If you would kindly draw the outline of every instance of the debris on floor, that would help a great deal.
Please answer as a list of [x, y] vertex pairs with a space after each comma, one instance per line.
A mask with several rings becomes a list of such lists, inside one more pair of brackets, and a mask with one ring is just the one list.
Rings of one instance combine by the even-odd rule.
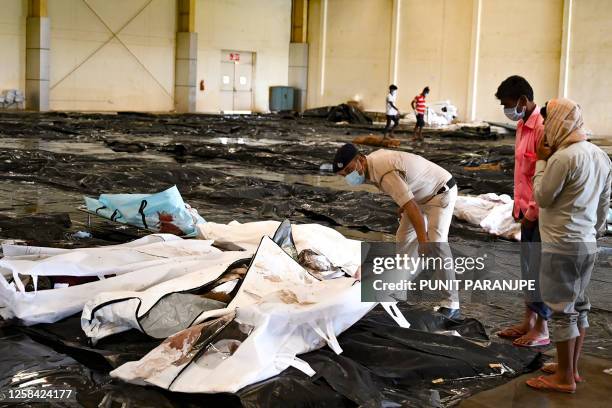
[[386, 138], [382, 136], [372, 135], [368, 135], [366, 136], [359, 136], [353, 139], [352, 143], [356, 144], [374, 146], [386, 148], [394, 148], [399, 147], [401, 143], [400, 139], [394, 138]]
[[324, 118], [331, 122], [341, 122], [345, 121], [352, 124], [359, 124], [368, 125], [372, 124], [372, 120], [365, 113], [360, 110], [353, 104], [339, 104], [341, 105], [316, 108], [304, 111], [303, 116], [305, 117]]

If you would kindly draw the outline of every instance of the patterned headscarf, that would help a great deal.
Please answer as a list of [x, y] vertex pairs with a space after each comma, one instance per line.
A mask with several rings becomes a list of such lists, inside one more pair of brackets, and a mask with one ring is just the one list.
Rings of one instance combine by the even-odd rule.
[[544, 125], [544, 135], [547, 143], [553, 152], [561, 149], [573, 143], [579, 142], [587, 139], [587, 134], [583, 125], [582, 110], [578, 104], [568, 99], [562, 98], [550, 100], [546, 106], [546, 117]]

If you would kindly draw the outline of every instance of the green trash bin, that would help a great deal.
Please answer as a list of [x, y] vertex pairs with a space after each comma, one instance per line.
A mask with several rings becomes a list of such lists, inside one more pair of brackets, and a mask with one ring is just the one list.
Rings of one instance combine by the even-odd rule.
[[269, 103], [269, 107], [270, 111], [274, 112], [287, 111], [291, 111], [295, 110], [295, 90], [293, 87], [283, 86], [270, 86]]

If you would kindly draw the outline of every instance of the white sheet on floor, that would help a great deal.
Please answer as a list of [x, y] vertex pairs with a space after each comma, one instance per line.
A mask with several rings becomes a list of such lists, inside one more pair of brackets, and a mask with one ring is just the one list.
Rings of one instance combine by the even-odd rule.
[[[201, 236], [211, 240], [234, 243], [248, 250], [244, 252], [235, 252], [222, 262], [159, 284], [144, 290], [101, 293], [95, 297], [84, 306], [81, 321], [83, 331], [94, 343], [107, 336], [134, 328], [143, 331], [140, 321], [160, 299], [168, 294], [193, 290], [201, 287], [215, 280], [235, 261], [252, 255], [258, 247], [263, 237], [272, 237], [281, 223], [273, 221], [264, 221], [242, 224], [235, 222], [228, 224], [207, 223], [202, 225]], [[304, 249], [314, 249], [326, 256], [334, 266], [341, 267], [351, 275], [355, 274], [360, 264], [361, 252], [360, 242], [346, 238], [333, 229], [316, 224], [291, 225], [293, 238], [298, 252]], [[221, 309], [207, 312], [198, 317], [192, 324], [197, 323], [213, 316], [219, 316], [239, 306], [257, 301], [257, 297], [253, 297], [251, 293], [258, 293], [260, 297], [266, 290], [253, 289], [250, 285], [262, 286], [252, 275], [247, 277], [238, 293], [225, 310]], [[268, 288], [273, 279], [290, 279], [288, 272], [278, 269], [279, 277], [267, 277], [271, 281], [264, 282], [263, 288]], [[275, 262], [268, 257], [268, 262]]]
[[[139, 361], [129, 362], [111, 372], [112, 376], [132, 383], [155, 385], [172, 391], [202, 393], [235, 392], [247, 385], [264, 380], [278, 374], [289, 366], [293, 366], [312, 376], [314, 372], [307, 363], [299, 359], [297, 355], [319, 348], [326, 344], [338, 354], [342, 352], [336, 337], [366, 314], [376, 304], [360, 302], [360, 283], [349, 277], [319, 281], [314, 278], [269, 238], [264, 236], [238, 295], [222, 315], [249, 329], [244, 330], [251, 333], [242, 341], [227, 339], [210, 339], [201, 333], [206, 324], [197, 325], [173, 335]], [[207, 350], [203, 354], [197, 350]]]
[[[129, 243], [98, 248], [64, 249], [3, 245], [4, 258], [0, 259], [0, 316], [5, 319], [16, 318], [26, 325], [41, 323], [51, 323], [81, 311], [85, 303], [100, 293], [110, 291], [142, 290], [193, 271], [202, 265], [228, 255], [211, 246], [212, 241], [202, 240], [185, 240], [170, 234], [154, 234]], [[28, 275], [35, 280], [40, 276], [63, 276], [98, 277], [100, 280], [75, 286], [29, 292], [25, 292], [20, 277]]]
[[520, 224], [514, 221], [512, 214], [513, 208], [513, 201], [511, 197], [505, 194], [499, 195], [491, 193], [474, 196], [459, 196], [455, 205], [454, 216], [473, 225], [479, 226], [488, 233], [506, 238], [520, 241]]
[[[305, 249], [312, 249], [326, 256], [335, 266], [344, 268], [350, 275], [354, 275], [360, 264], [361, 258], [360, 249], [361, 242], [356, 240], [348, 239], [336, 230], [317, 224], [292, 224], [292, 233], [298, 253]], [[263, 221], [244, 223], [234, 221], [228, 224], [220, 224], [212, 222], [198, 225], [198, 238], [223, 242], [231, 242], [240, 246], [255, 251], [263, 236], [272, 237], [280, 225], [279, 221]]]

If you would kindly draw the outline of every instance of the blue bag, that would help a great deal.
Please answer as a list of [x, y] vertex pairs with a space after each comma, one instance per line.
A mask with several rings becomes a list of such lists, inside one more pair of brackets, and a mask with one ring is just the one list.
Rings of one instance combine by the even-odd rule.
[[98, 199], [84, 197], [88, 211], [93, 212], [102, 217], [118, 222], [158, 232], [172, 233], [176, 235], [187, 237], [193, 237], [197, 235], [196, 225], [207, 222], [194, 209], [184, 202], [176, 185], [164, 191], [153, 194], [101, 194]]

